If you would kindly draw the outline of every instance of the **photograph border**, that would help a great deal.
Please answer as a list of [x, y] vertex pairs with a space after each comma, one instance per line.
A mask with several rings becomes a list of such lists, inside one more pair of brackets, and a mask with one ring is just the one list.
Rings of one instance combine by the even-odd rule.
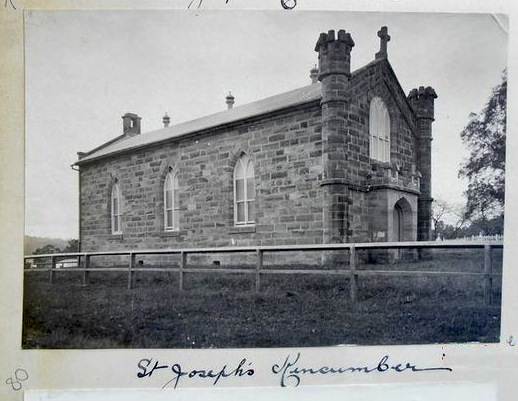
[[[2, 205], [0, 212], [0, 254], [5, 255], [4, 266], [0, 271], [0, 320], [2, 324], [0, 335], [0, 345], [4, 355], [0, 367], [4, 384], [0, 391], [0, 398], [8, 400], [21, 400], [24, 391], [42, 389], [59, 390], [92, 388], [156, 388], [164, 385], [164, 377], [157, 374], [144, 380], [137, 376], [139, 361], [152, 358], [171, 364], [176, 363], [198, 369], [205, 367], [215, 369], [223, 363], [235, 367], [244, 358], [253, 365], [256, 374], [252, 377], [240, 377], [220, 383], [220, 387], [275, 387], [280, 385], [279, 376], [271, 373], [274, 365], [281, 364], [288, 355], [300, 354], [307, 366], [344, 366], [362, 366], [378, 363], [385, 354], [400, 364], [410, 363], [420, 366], [445, 366], [453, 368], [451, 372], [434, 372], [424, 375], [388, 373], [384, 375], [344, 377], [334, 376], [305, 377], [301, 386], [325, 386], [341, 384], [376, 385], [391, 383], [451, 383], [475, 382], [498, 383], [498, 400], [512, 400], [518, 387], [516, 376], [518, 369], [518, 326], [516, 316], [518, 293], [514, 289], [518, 281], [518, 271], [511, 269], [514, 251], [512, 247], [518, 235], [514, 229], [518, 217], [513, 208], [506, 207], [504, 258], [504, 272], [501, 340], [499, 344], [441, 344], [412, 346], [334, 347], [309, 349], [199, 350], [103, 350], [79, 351], [21, 350], [23, 238], [24, 160], [24, 83], [23, 10], [40, 8], [51, 9], [134, 8], [136, 3], [108, 1], [83, 2], [27, 1], [22, 4], [8, 0], [0, 16], [4, 23], [0, 30], [0, 48], [7, 62], [0, 64], [1, 89], [0, 102], [9, 106], [0, 110], [0, 120], [4, 123], [0, 133], [0, 190]], [[360, 2], [329, 1], [325, 3], [307, 0], [307, 4], [298, 4], [299, 9], [337, 9], [345, 11], [490, 12], [508, 14], [510, 19], [509, 41], [514, 41], [518, 11], [512, 0], [492, 4], [482, 1], [462, 1], [454, 5], [447, 1], [415, 1], [411, 5], [389, 0], [381, 6]], [[509, 151], [507, 167], [506, 205], [514, 204], [518, 195], [514, 183], [509, 182], [515, 167], [515, 159]], [[153, 1], [139, 4], [138, 8], [184, 8], [186, 2]], [[509, 47], [509, 81], [513, 83], [517, 73], [516, 54], [511, 43]], [[213, 387], [212, 382], [205, 380], [191, 380], [185, 387]], [[516, 88], [510, 84], [508, 101], [511, 106], [516, 104]], [[514, 151], [518, 145], [511, 132], [506, 149]], [[265, 6], [274, 9], [279, 7], [278, 1], [271, 1]], [[514, 116], [508, 115], [508, 127], [513, 128]], [[26, 371], [28, 378], [21, 381], [22, 370]], [[236, 3], [226, 7], [239, 7]]]

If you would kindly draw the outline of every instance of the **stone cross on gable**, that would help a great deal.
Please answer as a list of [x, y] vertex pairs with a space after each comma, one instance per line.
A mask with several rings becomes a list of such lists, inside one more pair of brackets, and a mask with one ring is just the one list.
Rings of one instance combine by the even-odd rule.
[[390, 40], [390, 36], [388, 34], [388, 30], [386, 26], [383, 26], [377, 33], [377, 34], [380, 38], [380, 50], [377, 54], [376, 52], [375, 58], [378, 59], [387, 58], [387, 44]]

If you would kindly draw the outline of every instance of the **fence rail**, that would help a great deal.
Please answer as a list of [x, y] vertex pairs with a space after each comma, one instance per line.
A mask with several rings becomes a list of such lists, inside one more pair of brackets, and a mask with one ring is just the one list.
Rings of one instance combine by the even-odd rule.
[[[135, 272], [174, 272], [179, 274], [179, 289], [183, 291], [183, 281], [185, 273], [236, 273], [253, 274], [255, 278], [255, 291], [259, 292], [261, 275], [278, 274], [294, 274], [331, 275], [348, 276], [350, 280], [350, 297], [353, 302], [357, 299], [358, 276], [388, 275], [393, 276], [468, 276], [481, 277], [484, 281], [484, 298], [486, 306], [491, 304], [493, 278], [501, 277], [500, 273], [493, 273], [492, 253], [493, 249], [503, 248], [503, 241], [473, 241], [443, 240], [445, 241], [415, 242], [327, 244], [303, 245], [255, 246], [171, 249], [131, 250], [87, 252], [33, 255], [24, 256], [25, 272], [47, 271], [49, 275], [49, 281], [54, 283], [56, 271], [65, 272], [83, 272], [83, 285], [88, 284], [89, 271], [122, 271], [128, 273], [128, 289], [133, 288]], [[357, 250], [375, 250], [378, 249], [484, 249], [484, 272], [413, 270], [366, 270], [358, 269]], [[340, 250], [347, 251], [349, 255], [348, 262], [333, 269], [283, 269], [273, 268], [263, 269], [264, 253], [281, 252], [299, 252], [318, 251], [323, 252], [332, 250]], [[187, 267], [187, 256], [198, 254], [220, 254], [223, 253], [255, 253], [255, 268], [215, 268]], [[181, 259], [179, 267], [138, 267], [136, 260], [137, 255], [180, 255]], [[129, 256], [128, 267], [91, 267], [90, 261], [93, 256]], [[29, 260], [34, 264], [37, 259], [50, 259], [49, 267], [30, 267]], [[67, 260], [77, 267], [64, 267], [63, 261]], [[75, 264], [69, 260], [75, 259]], [[61, 263], [62, 267], [57, 266]]]
[[482, 235], [478, 235], [466, 236], [461, 238], [457, 238], [445, 240], [443, 239], [440, 236], [435, 240], [440, 241], [455, 241], [468, 242], [472, 242], [472, 241], [485, 243], [490, 242], [499, 242], [503, 241], [504, 237], [500, 234], [496, 234], [494, 235], [488, 235], [486, 236]]

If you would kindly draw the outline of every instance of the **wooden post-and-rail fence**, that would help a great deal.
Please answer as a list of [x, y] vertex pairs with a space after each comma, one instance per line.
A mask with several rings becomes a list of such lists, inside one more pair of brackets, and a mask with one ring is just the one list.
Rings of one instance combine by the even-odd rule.
[[[48, 271], [50, 283], [54, 282], [56, 271], [64, 272], [69, 271], [83, 271], [83, 284], [87, 285], [90, 271], [126, 271], [128, 275], [128, 289], [134, 288], [134, 273], [143, 271], [152, 272], [177, 272], [179, 276], [179, 289], [183, 291], [183, 281], [185, 273], [238, 273], [253, 274], [255, 278], [255, 291], [260, 292], [261, 276], [267, 274], [315, 274], [349, 276], [351, 301], [356, 301], [359, 276], [389, 275], [394, 276], [478, 276], [484, 280], [484, 300], [486, 305], [491, 305], [493, 279], [501, 277], [501, 273], [493, 273], [492, 258], [492, 249], [497, 248], [503, 248], [503, 241], [484, 242], [435, 241], [431, 242], [365, 243], [300, 245], [225, 247], [178, 249], [133, 250], [127, 251], [85, 252], [60, 254], [24, 255], [25, 271]], [[484, 272], [403, 270], [363, 270], [358, 268], [357, 250], [396, 249], [438, 249], [484, 249]], [[299, 252], [318, 251], [323, 252], [333, 250], [343, 250], [349, 253], [349, 263], [333, 269], [301, 269], [263, 268], [264, 253], [295, 251]], [[195, 254], [217, 254], [220, 253], [255, 253], [256, 262], [255, 269], [247, 268], [215, 268], [187, 267], [187, 256]], [[180, 267], [137, 267], [136, 262], [137, 255], [180, 255]], [[129, 256], [128, 267], [91, 267], [91, 257], [96, 256], [118, 256]], [[73, 267], [58, 267], [59, 262], [67, 258], [77, 260], [77, 264]], [[50, 259], [50, 266], [43, 268], [33, 265], [37, 259]], [[30, 266], [29, 261], [34, 263]]]

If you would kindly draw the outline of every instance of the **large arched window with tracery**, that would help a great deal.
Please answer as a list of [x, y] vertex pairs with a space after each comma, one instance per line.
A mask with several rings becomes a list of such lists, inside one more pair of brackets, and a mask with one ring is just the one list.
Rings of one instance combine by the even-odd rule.
[[170, 171], [169, 171], [165, 178], [163, 191], [164, 193], [164, 231], [175, 231], [179, 230], [179, 192], [178, 179], [177, 175]]
[[254, 167], [249, 157], [243, 154], [237, 162], [234, 171], [234, 217], [235, 225], [255, 225], [255, 182]]
[[371, 101], [370, 105], [369, 120], [370, 148], [370, 158], [383, 162], [390, 162], [390, 119], [387, 107], [381, 98], [375, 96]]
[[122, 215], [121, 206], [121, 196], [120, 187], [118, 183], [119, 182], [115, 182], [112, 187], [111, 194], [111, 220], [112, 234], [122, 234], [122, 228], [121, 219]]

